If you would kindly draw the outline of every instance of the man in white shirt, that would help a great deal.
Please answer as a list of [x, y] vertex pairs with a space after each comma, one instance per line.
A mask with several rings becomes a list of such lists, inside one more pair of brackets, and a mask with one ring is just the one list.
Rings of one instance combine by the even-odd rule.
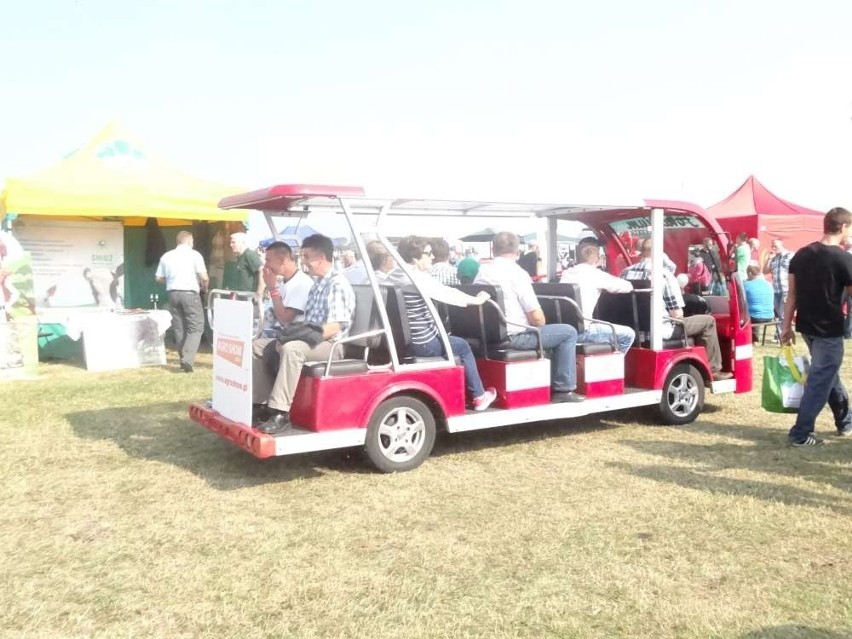
[[[578, 264], [562, 273], [561, 282], [579, 285], [580, 301], [584, 316], [591, 317], [602, 290], [614, 293], [632, 293], [633, 286], [625, 280], [610, 274], [598, 268], [600, 260], [600, 250], [598, 244], [591, 242], [583, 242], [577, 249]], [[578, 335], [578, 344], [589, 344], [612, 343], [612, 330], [609, 325], [593, 322], [586, 322], [584, 331]], [[633, 343], [635, 336], [634, 330], [627, 326], [613, 324], [619, 352], [626, 352]]]
[[[291, 247], [284, 242], [276, 241], [268, 246], [265, 252], [265, 264], [261, 272], [266, 288], [269, 292], [272, 307], [266, 310], [264, 325], [270, 336], [274, 336], [276, 329], [301, 321], [310, 289], [313, 284], [312, 278], [299, 268], [294, 258]], [[283, 281], [279, 285], [278, 281], [279, 276]]]
[[[276, 350], [277, 337], [281, 328], [303, 321], [309, 292], [314, 283], [313, 279], [298, 267], [290, 246], [284, 242], [276, 241], [269, 245], [265, 252], [265, 263], [261, 271], [262, 278], [271, 298], [271, 307], [264, 312], [264, 335], [252, 342], [252, 357], [253, 387], [265, 384], [265, 375], [274, 375], [280, 365], [280, 356]], [[269, 417], [268, 411], [259, 406], [255, 406], [254, 411], [256, 417], [263, 421]], [[282, 284], [277, 283], [280, 276], [283, 280]]]
[[200, 293], [206, 291], [209, 280], [203, 258], [193, 247], [193, 235], [187, 231], [181, 231], [176, 235], [177, 247], [165, 253], [160, 259], [155, 276], [157, 282], [166, 285], [169, 301], [169, 309], [172, 315], [172, 326], [179, 355], [180, 368], [187, 373], [193, 372], [194, 361], [204, 329], [204, 313]]
[[[532, 286], [531, 278], [517, 263], [519, 248], [519, 236], [509, 232], [498, 232], [492, 240], [492, 249], [495, 257], [490, 263], [482, 264], [474, 282], [499, 286], [503, 291], [504, 313], [509, 321], [516, 324], [531, 325], [539, 328], [543, 348], [549, 351], [552, 364], [551, 384], [553, 401], [579, 402], [586, 398], [576, 393], [576, 356], [577, 330], [568, 324], [545, 324], [545, 317]], [[537, 344], [536, 336], [522, 327], [508, 324], [507, 329], [511, 346], [518, 349], [535, 349]]]

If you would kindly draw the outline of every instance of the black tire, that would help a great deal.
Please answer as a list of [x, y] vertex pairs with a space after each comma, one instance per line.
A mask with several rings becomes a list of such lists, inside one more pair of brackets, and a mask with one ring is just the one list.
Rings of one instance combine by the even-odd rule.
[[659, 407], [660, 417], [665, 424], [680, 425], [690, 423], [695, 420], [703, 408], [705, 388], [703, 378], [697, 369], [690, 364], [682, 363], [673, 367], [666, 380], [663, 389], [663, 393]]
[[380, 404], [372, 416], [368, 427], [365, 450], [370, 462], [379, 470], [386, 473], [402, 472], [414, 469], [423, 463], [430, 455], [435, 442], [436, 430], [435, 418], [428, 406], [418, 399], [406, 396], [398, 396], [386, 400]]

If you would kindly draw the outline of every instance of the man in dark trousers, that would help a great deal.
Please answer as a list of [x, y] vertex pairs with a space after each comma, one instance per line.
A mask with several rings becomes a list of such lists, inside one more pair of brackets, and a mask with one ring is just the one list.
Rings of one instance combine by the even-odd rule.
[[793, 446], [815, 446], [824, 443], [813, 436], [816, 418], [827, 402], [831, 408], [838, 436], [852, 436], [852, 416], [849, 409], [849, 396], [838, 375], [844, 354], [842, 299], [844, 290], [852, 292], [852, 257], [839, 246], [848, 241], [852, 224], [852, 213], [843, 208], [838, 207], [830, 210], [824, 217], [824, 238], [800, 249], [790, 261], [787, 299], [784, 312], [781, 339], [785, 345], [795, 342], [795, 334], [792, 327], [793, 316], [796, 311], [796, 330], [801, 333], [810, 351], [811, 362], [795, 425], [789, 430], [788, 441]]
[[187, 231], [180, 231], [176, 238], [177, 243], [176, 248], [162, 255], [155, 276], [156, 282], [165, 284], [168, 292], [169, 308], [172, 315], [172, 326], [179, 355], [180, 368], [187, 373], [193, 372], [194, 361], [204, 329], [204, 314], [200, 294], [206, 290], [209, 281], [203, 258], [193, 247], [193, 235]]

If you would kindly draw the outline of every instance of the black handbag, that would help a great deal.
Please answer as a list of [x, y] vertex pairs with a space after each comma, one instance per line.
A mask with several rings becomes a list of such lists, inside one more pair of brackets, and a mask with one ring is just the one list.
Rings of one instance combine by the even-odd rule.
[[308, 344], [310, 348], [314, 348], [323, 341], [323, 330], [321, 326], [309, 323], [307, 324], [298, 324], [279, 329], [274, 339], [265, 345], [262, 358], [264, 367], [270, 375], [276, 375], [280, 365], [280, 353], [278, 352], [277, 345], [292, 341], [302, 341]]

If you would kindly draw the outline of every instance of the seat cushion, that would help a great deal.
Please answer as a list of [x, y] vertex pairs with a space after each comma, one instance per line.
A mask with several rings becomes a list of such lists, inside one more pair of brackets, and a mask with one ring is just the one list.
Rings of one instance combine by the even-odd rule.
[[[662, 342], [662, 346], [663, 350], [682, 348], [687, 347], [693, 347], [695, 344], [693, 338], [686, 338], [685, 343], [684, 342], [684, 338], [678, 338], [664, 339]], [[640, 345], [645, 348], [650, 348], [650, 341], [645, 341]]]
[[615, 352], [611, 344], [578, 344], [576, 350], [577, 354], [590, 355], [609, 353]]
[[[332, 361], [329, 373], [330, 376], [341, 376], [366, 373], [368, 370], [368, 364], [365, 360], [344, 359]], [[326, 362], [308, 362], [303, 366], [302, 375], [310, 377], [320, 377], [325, 374]]]
[[499, 348], [501, 349], [493, 349], [489, 351], [490, 359], [508, 362], [520, 361], [534, 359], [538, 359], [538, 353], [534, 350], [527, 350], [505, 349]]

